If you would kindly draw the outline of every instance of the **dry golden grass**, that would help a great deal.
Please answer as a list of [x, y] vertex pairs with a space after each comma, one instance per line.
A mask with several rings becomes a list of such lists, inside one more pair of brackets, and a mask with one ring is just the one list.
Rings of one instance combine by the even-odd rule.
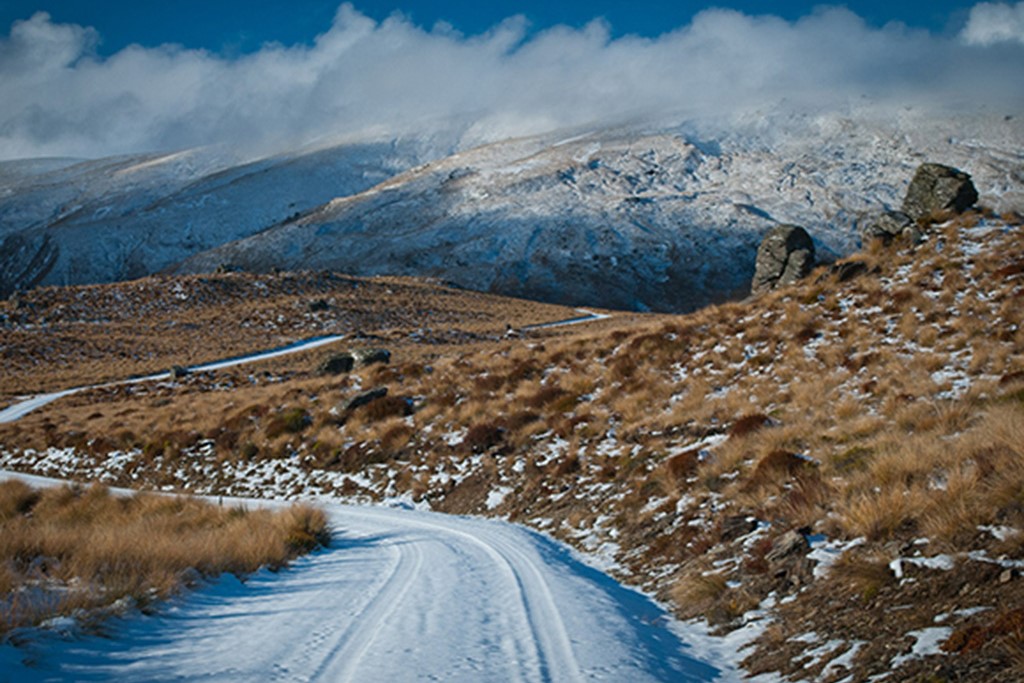
[[[847, 540], [863, 536], [868, 566], [848, 572], [861, 594], [869, 593], [885, 553], [926, 535], [943, 552], [996, 548], [976, 527], [986, 524], [1024, 525], [1020, 493], [1024, 488], [1024, 266], [1024, 230], [988, 231], [970, 257], [957, 252], [963, 225], [937, 227], [927, 242], [857, 255], [876, 271], [843, 282], [821, 270], [791, 288], [684, 316], [618, 315], [600, 323], [457, 346], [396, 347], [392, 365], [333, 378], [312, 377], [317, 358], [293, 359], [294, 375], [277, 384], [238, 382], [230, 392], [198, 383], [141, 396], [97, 392], [65, 401], [0, 431], [0, 444], [72, 445], [91, 456], [130, 446], [143, 450], [134, 471], [146, 485], [195, 454], [196, 439], [214, 439], [218, 458], [291, 457], [319, 477], [321, 470], [368, 471], [397, 492], [407, 491], [456, 512], [483, 512], [481, 491], [502, 476], [516, 489], [500, 512], [528, 522], [547, 517], [569, 529], [600, 516], [613, 521], [626, 564], [639, 574], [689, 578], [706, 570], [708, 553], [738, 551], [711, 531], [725, 515], [771, 522], [773, 533], [801, 527]], [[358, 387], [387, 386], [390, 396], [413, 399], [413, 415], [356, 413], [342, 420], [334, 409]], [[748, 604], [742, 591], [680, 586], [676, 599], [708, 601], [708, 611]], [[268, 424], [291, 411], [305, 411], [310, 424], [269, 439]], [[472, 495], [451, 491], [433, 473], [475, 476]], [[730, 431], [759, 414], [771, 418], [771, 427]], [[672, 593], [672, 578], [658, 578], [649, 587]], [[708, 517], [691, 519], [690, 505], [706, 504]], [[401, 337], [383, 329], [381, 346]], [[765, 578], [764, 590], [790, 590]], [[145, 451], [161, 449], [162, 457], [145, 461]], [[1023, 542], [1002, 550], [1021, 557]], [[763, 553], [745, 563], [751, 568], [764, 563]]]
[[[410, 278], [352, 278], [322, 271], [261, 276], [237, 273], [182, 277], [171, 280], [159, 277], [109, 285], [40, 288], [19, 294], [18, 302], [0, 301], [0, 311], [10, 323], [0, 330], [0, 346], [4, 347], [4, 380], [0, 393], [0, 404], [17, 395], [90, 384], [169, 370], [174, 365], [192, 365], [263, 350], [312, 336], [342, 334], [386, 341], [388, 347], [410, 349], [410, 355], [435, 355], [501, 338], [508, 324], [517, 327], [575, 317], [574, 309], [449, 288]], [[307, 363], [317, 355], [312, 352], [261, 366], [281, 369]]]
[[291, 559], [329, 541], [327, 520], [321, 511], [301, 504], [277, 511], [218, 506], [195, 499], [141, 494], [129, 497], [114, 496], [103, 485], [84, 488], [73, 486], [36, 490], [17, 480], [0, 483], [0, 599], [5, 604], [0, 621], [0, 634], [19, 626], [35, 624], [51, 616], [107, 606], [127, 596], [139, 604], [167, 596], [189, 581], [189, 570], [208, 577], [227, 572], [242, 576], [264, 566], [279, 568]]

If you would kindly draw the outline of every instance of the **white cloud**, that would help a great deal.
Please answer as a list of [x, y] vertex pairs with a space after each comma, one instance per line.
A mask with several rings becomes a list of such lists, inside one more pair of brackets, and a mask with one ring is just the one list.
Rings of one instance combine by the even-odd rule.
[[[846, 9], [825, 8], [795, 22], [725, 10], [705, 10], [689, 24], [654, 39], [631, 37], [612, 39], [608, 27], [598, 20], [579, 30], [559, 26], [530, 36], [522, 18], [510, 18], [483, 35], [464, 37], [442, 24], [428, 31], [397, 15], [379, 24], [343, 4], [330, 27], [309, 46], [268, 45], [255, 54], [234, 58], [172, 46], [154, 48], [130, 47], [103, 59], [92, 50], [99, 36], [91, 29], [54, 23], [43, 13], [13, 25], [7, 39], [0, 39], [0, 158], [51, 155], [96, 156], [115, 153], [225, 143], [258, 153], [369, 130], [398, 135], [435, 130], [457, 122], [481, 140], [560, 127], [665, 113], [719, 121], [755, 109], [817, 110], [867, 101], [883, 107], [921, 106], [958, 110], [980, 106], [1020, 108], [1024, 95], [1018, 81], [1024, 70], [1024, 48], [998, 53], [896, 24], [874, 29]], [[968, 30], [979, 31], [994, 7], [1019, 18], [1022, 6], [984, 4], [975, 7]]]
[[1024, 2], [1019, 2], [1015, 5], [1003, 3], [992, 3], [986, 2], [973, 6], [966, 25], [961, 34], [962, 39], [969, 45], [989, 46], [999, 43], [1014, 42], [1024, 44]]

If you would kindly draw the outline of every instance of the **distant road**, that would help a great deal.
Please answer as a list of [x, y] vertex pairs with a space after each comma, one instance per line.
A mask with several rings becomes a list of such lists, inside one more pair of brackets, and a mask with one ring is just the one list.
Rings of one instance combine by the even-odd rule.
[[[27, 414], [59, 399], [89, 389], [125, 385], [170, 378], [169, 371], [102, 384], [90, 385], [29, 397], [17, 402], [0, 412], [0, 423], [14, 422]], [[266, 351], [189, 367], [187, 369], [191, 372], [211, 371], [264, 360], [308, 350], [345, 339], [344, 334], [335, 336], [319, 337]]]
[[[8, 423], [16, 421], [26, 415], [59, 399], [89, 389], [124, 385], [169, 378], [170, 372], [164, 372], [101, 384], [83, 386], [50, 393], [36, 395], [22, 399], [0, 411], [0, 423]], [[189, 372], [200, 372], [217, 370], [305, 351], [345, 339], [345, 334], [314, 338], [271, 350], [188, 367]], [[576, 309], [584, 315], [569, 319], [527, 326], [521, 330], [539, 329], [570, 325], [608, 318], [608, 314], [595, 313], [585, 309]]]

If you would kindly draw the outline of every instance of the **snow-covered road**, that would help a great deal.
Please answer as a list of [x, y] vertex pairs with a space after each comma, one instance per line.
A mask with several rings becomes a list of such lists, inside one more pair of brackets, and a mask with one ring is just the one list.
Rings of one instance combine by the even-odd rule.
[[[23, 398], [0, 412], [0, 423], [14, 422], [24, 416], [61, 398], [90, 389], [138, 383], [172, 377], [170, 372], [164, 372], [102, 384], [90, 385]], [[189, 372], [207, 372], [270, 359], [313, 349], [342, 340], [345, 335], [335, 335], [308, 339], [267, 351], [186, 367]]]
[[[0, 645], [0, 681], [387, 681], [679, 681], [741, 680], [728, 661], [736, 658], [734, 651], [719, 658], [696, 629], [676, 622], [655, 603], [584, 563], [564, 545], [511, 523], [401, 509], [326, 505], [335, 530], [333, 546], [301, 559], [281, 573], [261, 572], [242, 583], [229, 576], [174, 601], [154, 616], [134, 615], [108, 625], [108, 637], [69, 639], [45, 635], [25, 648]], [[36, 660], [32, 667], [19, 663], [27, 655]]]

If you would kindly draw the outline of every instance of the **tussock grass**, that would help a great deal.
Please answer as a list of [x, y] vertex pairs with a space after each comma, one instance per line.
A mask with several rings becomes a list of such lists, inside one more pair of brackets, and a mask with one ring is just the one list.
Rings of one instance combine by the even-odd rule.
[[[363, 370], [329, 380], [302, 373], [225, 392], [186, 386], [145, 397], [81, 397], [0, 431], [5, 444], [73, 445], [93, 465], [114, 449], [141, 448], [129, 472], [148, 483], [206, 457], [229, 462], [275, 458], [305, 467], [314, 479], [325, 472], [359, 472], [369, 487], [358, 495], [410, 494], [450, 511], [484, 513], [487, 487], [500, 483], [513, 489], [499, 512], [524, 521], [552, 520], [551, 532], [576, 541], [581, 530], [618, 544], [621, 566], [682, 606], [724, 619], [773, 591], [782, 596], [811, 579], [805, 567], [777, 567], [767, 558], [774, 539], [791, 528], [864, 544], [836, 576], [861, 596], [892, 587], [878, 565], [926, 537], [928, 553], [984, 550], [1024, 558], [1024, 541], [995, 542], [979, 525], [1024, 527], [1024, 324], [1023, 229], [1008, 226], [968, 234], [969, 219], [932, 228], [924, 244], [878, 247], [858, 256], [869, 270], [844, 282], [822, 270], [801, 283], [745, 301], [715, 306], [684, 316], [618, 315], [597, 325], [542, 331], [468, 346], [396, 351], [393, 366]], [[380, 402], [380, 414], [338, 414], [342, 399], [375, 385], [412, 402], [412, 415]], [[311, 423], [268, 439], [267, 427], [282, 415], [301, 409]], [[739, 548], [747, 518], [764, 523], [764, 535]], [[216, 455], [201, 455], [203, 440], [214, 440]], [[401, 327], [380, 337], [401, 338]]]
[[218, 506], [198, 499], [141, 494], [125, 497], [112, 495], [108, 488], [96, 484], [87, 488], [72, 485], [38, 491], [19, 481], [0, 482], [0, 602], [0, 634], [14, 628], [37, 624], [50, 617], [107, 607], [126, 598], [141, 606], [170, 595], [199, 576], [211, 577], [227, 571], [242, 577], [264, 566], [277, 569], [295, 557], [330, 542], [327, 520], [320, 510], [301, 504], [278, 511]]

